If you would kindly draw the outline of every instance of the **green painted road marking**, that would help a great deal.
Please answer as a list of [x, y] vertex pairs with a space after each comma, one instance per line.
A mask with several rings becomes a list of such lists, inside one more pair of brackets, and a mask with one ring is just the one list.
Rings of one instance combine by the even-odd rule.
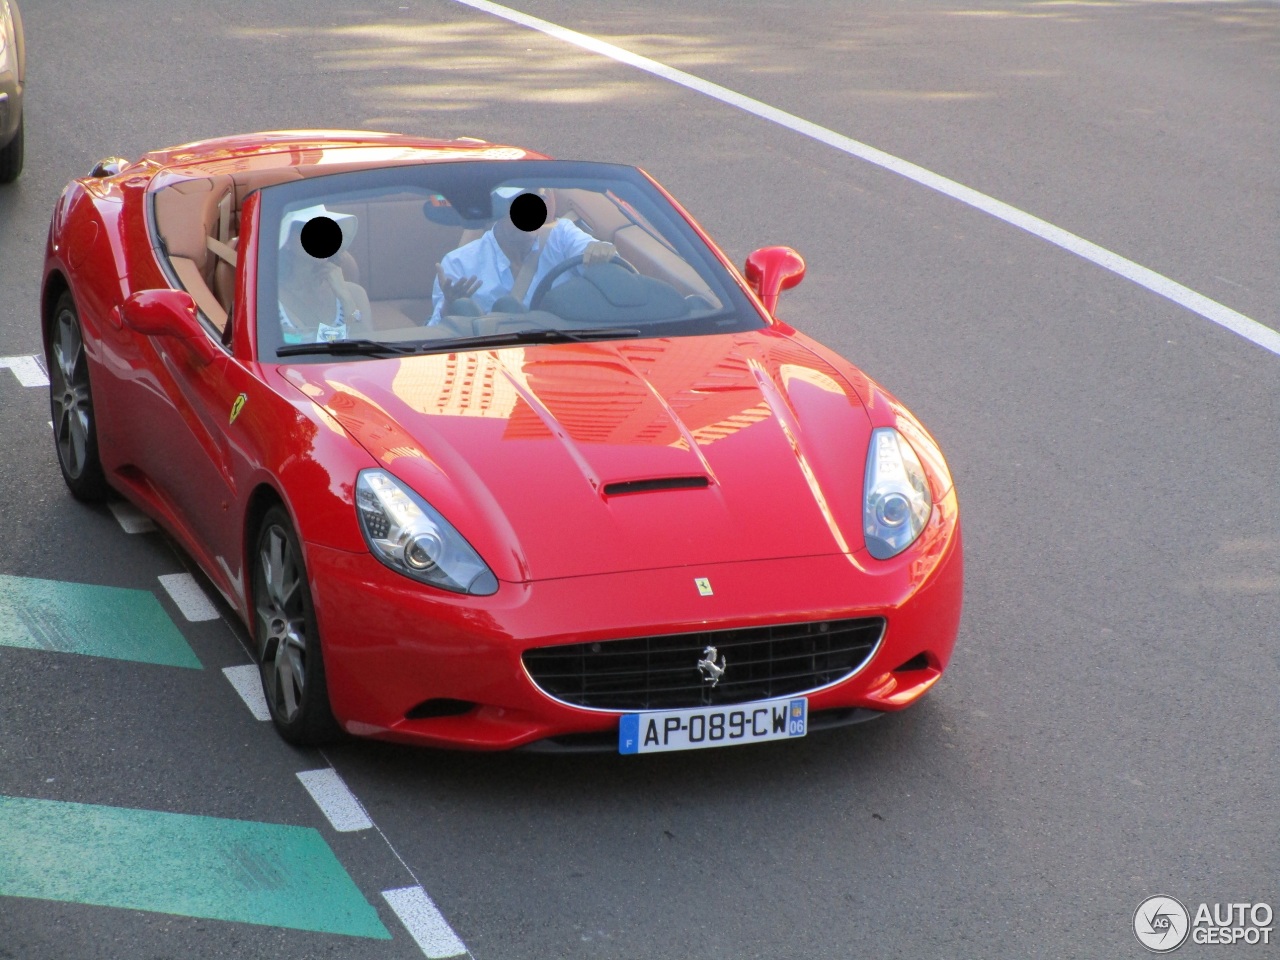
[[156, 597], [150, 591], [0, 575], [0, 645], [14, 646], [200, 669], [202, 665]]
[[392, 937], [316, 829], [190, 815], [55, 801], [0, 796], [0, 895], [89, 904], [380, 939]]

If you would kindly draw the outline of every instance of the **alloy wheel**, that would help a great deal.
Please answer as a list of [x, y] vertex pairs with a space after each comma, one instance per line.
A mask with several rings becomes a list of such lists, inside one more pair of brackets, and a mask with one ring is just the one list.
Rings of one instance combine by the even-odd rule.
[[58, 313], [52, 346], [51, 392], [57, 448], [63, 466], [71, 479], [84, 477], [93, 425], [93, 415], [87, 367], [79, 323], [73, 311], [65, 308]]
[[283, 529], [278, 526], [270, 526], [260, 542], [255, 589], [255, 604], [265, 692], [270, 700], [273, 711], [284, 723], [291, 723], [298, 717], [306, 691], [307, 622], [304, 604], [301, 566]]

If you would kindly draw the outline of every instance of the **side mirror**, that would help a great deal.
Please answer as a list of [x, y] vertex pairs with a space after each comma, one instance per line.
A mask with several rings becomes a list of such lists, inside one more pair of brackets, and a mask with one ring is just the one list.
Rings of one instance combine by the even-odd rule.
[[122, 306], [120, 312], [123, 324], [136, 332], [148, 336], [177, 338], [185, 344], [198, 365], [203, 366], [217, 358], [219, 351], [199, 323], [196, 303], [188, 292], [170, 289], [151, 289], [139, 291], [131, 295]]
[[200, 331], [195, 302], [188, 292], [169, 289], [151, 289], [137, 292], [131, 295], [122, 306], [121, 313], [124, 323], [134, 331], [149, 336], [172, 336], [185, 339]]
[[774, 311], [781, 291], [795, 287], [804, 278], [806, 267], [803, 257], [794, 249], [784, 246], [759, 248], [748, 256], [745, 267], [745, 277], [771, 315]]

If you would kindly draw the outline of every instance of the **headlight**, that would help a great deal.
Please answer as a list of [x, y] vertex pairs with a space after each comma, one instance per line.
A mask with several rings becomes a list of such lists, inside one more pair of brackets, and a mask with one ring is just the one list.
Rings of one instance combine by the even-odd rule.
[[868, 550], [875, 559], [887, 559], [906, 549], [921, 533], [930, 515], [932, 506], [927, 480], [920, 462], [911, 445], [894, 428], [878, 428], [873, 431], [868, 454], [865, 479], [863, 529]]
[[373, 555], [393, 570], [419, 581], [451, 591], [476, 595], [492, 595], [499, 587], [496, 577], [466, 540], [427, 502], [390, 474], [380, 469], [365, 469], [358, 474], [355, 491], [356, 505], [361, 528]]

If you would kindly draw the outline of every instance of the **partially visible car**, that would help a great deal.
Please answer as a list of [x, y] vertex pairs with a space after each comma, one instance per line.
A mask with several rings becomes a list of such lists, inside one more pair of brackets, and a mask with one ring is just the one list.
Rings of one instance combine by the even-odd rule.
[[23, 93], [26, 73], [25, 49], [21, 18], [15, 0], [0, 0], [0, 183], [9, 183], [16, 179], [22, 170], [24, 153]]

